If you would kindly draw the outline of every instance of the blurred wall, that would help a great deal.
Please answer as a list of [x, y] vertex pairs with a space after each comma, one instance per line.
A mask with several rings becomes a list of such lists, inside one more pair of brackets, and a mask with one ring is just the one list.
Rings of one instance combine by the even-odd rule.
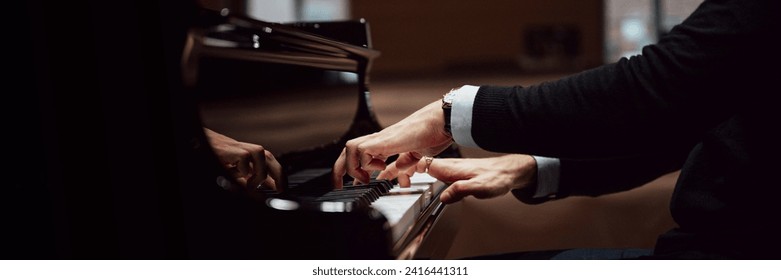
[[[441, 0], [417, 1], [413, 0], [397, 0], [393, 1], [351, 1], [352, 18], [365, 18], [370, 23], [374, 48], [383, 51], [373, 68], [374, 74], [411, 74], [439, 72], [462, 69], [480, 70], [501, 69], [524, 66], [522, 70], [556, 70], [556, 63], [562, 68], [576, 68], [581, 69], [602, 64], [602, 37], [603, 8], [602, 0], [583, 0], [579, 1], [553, 0], [542, 1], [518, 0], [451, 1]], [[567, 27], [578, 31], [578, 52], [576, 57], [564, 62], [529, 60], [530, 44], [524, 38], [528, 29]], [[548, 49], [548, 53], [557, 51]]]

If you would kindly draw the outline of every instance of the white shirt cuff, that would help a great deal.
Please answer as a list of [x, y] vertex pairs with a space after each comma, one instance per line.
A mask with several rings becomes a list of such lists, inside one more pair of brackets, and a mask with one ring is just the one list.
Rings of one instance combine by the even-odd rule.
[[451, 131], [454, 140], [457, 144], [468, 147], [479, 148], [475, 142], [471, 134], [472, 118], [473, 106], [476, 95], [479, 89], [479, 86], [466, 85], [456, 90], [456, 91], [452, 105], [450, 122], [451, 126]]
[[537, 156], [533, 156], [537, 164], [537, 188], [533, 198], [539, 198], [546, 197], [554, 199], [559, 189], [560, 173], [560, 160], [557, 158], [552, 158]]

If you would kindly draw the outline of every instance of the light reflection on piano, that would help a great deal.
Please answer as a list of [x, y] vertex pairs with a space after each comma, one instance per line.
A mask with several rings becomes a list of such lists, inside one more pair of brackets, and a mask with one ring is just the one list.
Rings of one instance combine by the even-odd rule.
[[[190, 31], [184, 57], [185, 81], [195, 87], [199, 95], [202, 121], [205, 126], [245, 142], [257, 143], [276, 154], [287, 176], [289, 185], [285, 191], [260, 190], [260, 202], [294, 220], [283, 221], [275, 227], [293, 227], [292, 231], [302, 231], [306, 228], [295, 229], [296, 215], [317, 219], [337, 221], [320, 225], [309, 246], [328, 248], [339, 247], [339, 239], [329, 235], [346, 226], [363, 227], [365, 238], [370, 244], [383, 243], [378, 253], [355, 250], [379, 250], [375, 247], [344, 244], [345, 251], [332, 255], [320, 252], [314, 258], [375, 258], [382, 256], [393, 258], [415, 258], [416, 250], [443, 207], [437, 198], [446, 185], [424, 174], [415, 175], [412, 188], [401, 188], [388, 181], [374, 181], [367, 185], [354, 186], [348, 181], [343, 189], [333, 190], [330, 184], [330, 168], [347, 140], [382, 129], [371, 110], [368, 86], [368, 74], [372, 60], [380, 54], [371, 48], [367, 22], [362, 20], [341, 22], [301, 23], [288, 25], [272, 24], [235, 15], [220, 15], [206, 11], [204, 24]], [[458, 156], [458, 151], [453, 147], [444, 156]], [[357, 97], [357, 107], [352, 114], [344, 105], [355, 106]], [[350, 218], [332, 218], [342, 214]], [[301, 258], [313, 258], [303, 253]], [[298, 244], [288, 244], [294, 249]]]

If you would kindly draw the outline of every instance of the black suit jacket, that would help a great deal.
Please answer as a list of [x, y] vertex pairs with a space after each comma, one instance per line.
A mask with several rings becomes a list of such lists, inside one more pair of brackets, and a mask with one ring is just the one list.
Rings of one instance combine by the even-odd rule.
[[[562, 171], [564, 191], [586, 194], [597, 194], [615, 187], [611, 182], [626, 186], [659, 175], [660, 167], [685, 158], [672, 200], [671, 213], [680, 227], [660, 237], [655, 256], [669, 258], [778, 258], [781, 247], [778, 241], [780, 185], [777, 178], [780, 139], [775, 131], [780, 119], [774, 102], [780, 62], [776, 53], [781, 46], [770, 38], [781, 32], [778, 1], [769, 0], [739, 1], [713, 1], [706, 1], [689, 17], [656, 44], [645, 47], [642, 54], [558, 80], [529, 87], [481, 87], [474, 103], [472, 134], [477, 144], [484, 149], [505, 152], [523, 153], [563, 158]], [[591, 172], [605, 164], [617, 170], [616, 178], [604, 178]], [[583, 165], [577, 161], [597, 161], [595, 166]], [[626, 166], [616, 159], [635, 162]]]

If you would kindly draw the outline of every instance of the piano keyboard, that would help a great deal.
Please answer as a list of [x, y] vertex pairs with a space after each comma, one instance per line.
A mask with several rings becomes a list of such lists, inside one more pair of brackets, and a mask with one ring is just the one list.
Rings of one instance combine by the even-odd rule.
[[408, 188], [402, 188], [398, 185], [394, 185], [387, 195], [381, 197], [370, 206], [382, 213], [388, 220], [391, 227], [394, 242], [399, 240], [415, 226], [417, 221], [436, 197], [438, 198], [439, 193], [444, 189], [445, 185], [427, 174], [423, 173], [416, 173], [411, 179], [412, 185]]
[[324, 212], [348, 212], [369, 207], [381, 213], [387, 220], [393, 241], [394, 247], [393, 251], [399, 251], [418, 234], [429, 216], [434, 217], [439, 209], [439, 195], [446, 185], [425, 173], [417, 173], [410, 178], [411, 184], [410, 188], [404, 188], [387, 180], [372, 180], [369, 184], [352, 186], [349, 182], [341, 190], [332, 189], [329, 184], [312, 184], [313, 181], [321, 181], [330, 175], [330, 169], [308, 169], [288, 177], [288, 190], [281, 193], [269, 190], [264, 191], [269, 198], [266, 203], [271, 207], [280, 210], [295, 210], [301, 208], [306, 208]]

